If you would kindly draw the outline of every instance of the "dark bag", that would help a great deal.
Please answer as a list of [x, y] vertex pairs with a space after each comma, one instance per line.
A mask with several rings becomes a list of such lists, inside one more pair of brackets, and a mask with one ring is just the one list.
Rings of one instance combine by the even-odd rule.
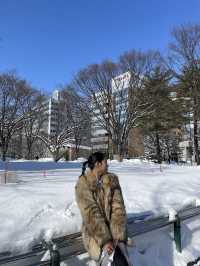
[[129, 266], [129, 265], [124, 255], [119, 247], [117, 246], [115, 249], [113, 260], [112, 264], [110, 265], [115, 266]]

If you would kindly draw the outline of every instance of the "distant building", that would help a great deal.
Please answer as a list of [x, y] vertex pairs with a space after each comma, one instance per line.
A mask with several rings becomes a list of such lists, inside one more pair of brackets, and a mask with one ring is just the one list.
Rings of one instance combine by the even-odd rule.
[[[189, 162], [195, 161], [194, 145], [193, 136], [193, 124], [192, 117], [190, 118], [192, 119], [187, 122], [189, 123], [185, 125], [182, 129], [182, 139], [179, 143], [180, 151], [181, 149], [181, 154], [180, 159], [187, 162], [191, 161]], [[200, 140], [199, 142], [199, 148], [200, 146]]]
[[53, 91], [52, 95], [49, 99], [44, 102], [43, 109], [43, 114], [46, 118], [44, 122], [42, 127], [42, 131], [47, 134], [47, 135], [52, 137], [56, 135], [57, 134], [59, 134], [64, 125], [63, 122], [64, 121], [63, 116], [64, 115], [59, 107], [62, 100], [61, 95], [59, 90], [54, 90], [56, 91]]
[[[187, 122], [180, 130], [179, 134], [181, 135], [181, 139], [179, 143], [179, 150], [180, 148], [179, 156], [179, 160], [187, 162], [194, 162], [195, 160], [194, 148], [193, 135], [193, 126], [194, 128], [193, 121], [193, 114], [188, 109], [188, 113], [186, 114], [187, 118]], [[179, 89], [178, 90], [176, 86], [173, 86], [170, 93], [172, 100], [182, 99], [185, 105], [186, 104], [189, 106], [187, 102], [190, 101], [190, 97], [186, 96], [183, 90]], [[200, 146], [200, 140], [199, 142], [199, 148]]]
[[[61, 93], [59, 90], [54, 90], [51, 97], [46, 101], [45, 101], [43, 109], [44, 109], [44, 114], [46, 117], [45, 121], [43, 125], [42, 131], [47, 134], [50, 138], [59, 135], [66, 126], [65, 114], [63, 112], [61, 105], [63, 101]], [[81, 157], [88, 157], [88, 156], [91, 151], [91, 147], [89, 146], [90, 142], [90, 139], [88, 142], [87, 138], [83, 137], [80, 145], [79, 148], [78, 156]], [[68, 152], [68, 156], [69, 160], [71, 160], [75, 159], [75, 145], [72, 140], [70, 143], [64, 145], [66, 149], [66, 152]], [[47, 149], [45, 156], [50, 156], [50, 155]]]
[[103, 128], [101, 122], [100, 124], [99, 119], [101, 119], [101, 114], [100, 116], [99, 110], [94, 110], [95, 114], [92, 118], [91, 125], [91, 140], [92, 150], [97, 151], [95, 150], [100, 150], [103, 152], [108, 152], [108, 150], [109, 140], [107, 131]]

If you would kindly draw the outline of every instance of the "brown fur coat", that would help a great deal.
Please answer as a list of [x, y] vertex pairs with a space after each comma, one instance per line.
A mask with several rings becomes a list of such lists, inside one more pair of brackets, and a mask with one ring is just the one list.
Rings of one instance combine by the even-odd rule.
[[83, 219], [82, 232], [83, 240], [85, 247], [89, 254], [94, 260], [98, 260], [100, 256], [102, 248], [106, 243], [113, 240], [122, 241], [126, 241], [127, 237], [126, 232], [126, 213], [123, 199], [121, 189], [119, 183], [118, 178], [115, 174], [108, 173], [102, 176], [98, 183], [95, 176], [93, 176], [91, 172], [84, 175], [80, 176], [76, 186], [76, 199]]

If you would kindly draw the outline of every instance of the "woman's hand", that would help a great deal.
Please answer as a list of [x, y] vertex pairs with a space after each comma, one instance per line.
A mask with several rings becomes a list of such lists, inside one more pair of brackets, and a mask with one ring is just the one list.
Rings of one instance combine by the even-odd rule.
[[112, 241], [108, 242], [108, 243], [104, 245], [103, 250], [107, 251], [107, 252], [109, 255], [112, 254], [113, 250], [114, 252], [114, 245]]

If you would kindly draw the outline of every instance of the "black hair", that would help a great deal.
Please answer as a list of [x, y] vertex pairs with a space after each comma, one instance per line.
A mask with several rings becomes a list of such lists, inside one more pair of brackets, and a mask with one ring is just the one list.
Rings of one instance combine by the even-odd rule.
[[86, 167], [88, 164], [88, 167], [92, 170], [94, 169], [96, 161], [97, 162], [102, 162], [105, 158], [105, 154], [101, 152], [96, 152], [92, 154], [88, 157], [88, 160], [83, 163], [82, 168], [82, 175], [86, 174], [85, 173]]

